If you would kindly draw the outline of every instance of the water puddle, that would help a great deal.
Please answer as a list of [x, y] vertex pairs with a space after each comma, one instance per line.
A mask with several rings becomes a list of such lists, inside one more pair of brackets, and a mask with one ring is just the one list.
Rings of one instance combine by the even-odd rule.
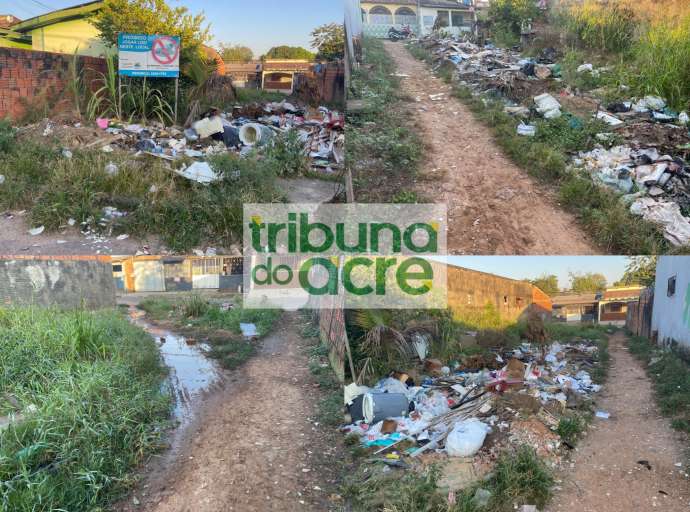
[[170, 370], [169, 381], [175, 397], [174, 417], [183, 425], [188, 423], [194, 418], [202, 395], [220, 381], [222, 375], [216, 364], [203, 353], [208, 350], [208, 345], [192, 343], [185, 337], [162, 328], [150, 324], [144, 320], [145, 313], [133, 306], [129, 306], [129, 316], [132, 323], [145, 330], [154, 338], [162, 356], [165, 364]]

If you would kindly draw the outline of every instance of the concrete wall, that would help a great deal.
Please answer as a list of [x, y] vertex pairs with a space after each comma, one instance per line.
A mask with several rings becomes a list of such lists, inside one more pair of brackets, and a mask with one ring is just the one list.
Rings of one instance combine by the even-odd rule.
[[105, 55], [106, 47], [99, 38], [100, 33], [97, 28], [85, 19], [76, 19], [50, 25], [31, 31], [33, 50], [39, 51], [72, 54], [76, 51], [80, 55], [96, 57], [101, 57]]
[[[0, 119], [7, 117], [17, 118], [24, 114], [26, 107], [37, 101], [54, 100], [59, 108], [68, 109], [72, 108], [72, 102], [65, 93], [69, 78], [69, 67], [74, 57], [72, 55], [8, 48], [0, 48]], [[105, 72], [106, 66], [104, 59], [82, 56], [77, 59], [79, 69], [83, 71], [84, 82], [97, 87], [98, 83], [94, 81], [100, 72]]]
[[[660, 256], [657, 263], [656, 278], [652, 319], [652, 337], [665, 346], [671, 346], [680, 345], [690, 350], [690, 256]], [[669, 279], [675, 277], [675, 292], [669, 296]]]
[[455, 317], [459, 320], [470, 322], [477, 317], [481, 317], [489, 305], [497, 312], [502, 322], [511, 323], [526, 317], [529, 308], [534, 304], [535, 308], [550, 315], [551, 309], [550, 300], [540, 291], [535, 294], [535, 288], [527, 282], [514, 280], [490, 274], [457, 267], [448, 266], [448, 304]]
[[23, 305], [34, 304], [45, 307], [54, 306], [66, 309], [85, 307], [89, 309], [97, 309], [115, 306], [115, 285], [112, 275], [112, 267], [108, 259], [100, 258], [60, 259], [36, 258], [16, 259], [9, 257], [0, 261], [0, 305]]

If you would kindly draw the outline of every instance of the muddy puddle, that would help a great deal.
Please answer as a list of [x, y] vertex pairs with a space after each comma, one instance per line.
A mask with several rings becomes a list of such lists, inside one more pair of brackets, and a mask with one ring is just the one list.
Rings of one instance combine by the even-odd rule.
[[204, 353], [210, 348], [202, 343], [190, 343], [188, 339], [183, 336], [148, 323], [144, 317], [145, 313], [134, 306], [129, 306], [129, 313], [130, 321], [150, 334], [155, 340], [165, 364], [170, 369], [169, 382], [175, 398], [174, 416], [181, 426], [188, 424], [194, 419], [200, 407], [203, 395], [221, 382], [222, 374], [217, 365]]

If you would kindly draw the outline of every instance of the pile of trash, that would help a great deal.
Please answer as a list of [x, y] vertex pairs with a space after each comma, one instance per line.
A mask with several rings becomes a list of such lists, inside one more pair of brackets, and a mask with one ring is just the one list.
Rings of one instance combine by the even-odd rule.
[[345, 388], [345, 401], [352, 422], [341, 429], [346, 434], [357, 435], [363, 445], [385, 460], [398, 460], [404, 457], [415, 458], [426, 452], [444, 453], [451, 457], [486, 456], [494, 460], [507, 445], [531, 444], [540, 455], [558, 457], [563, 441], [554, 431], [566, 410], [583, 407], [602, 387], [593, 382], [590, 371], [596, 365], [598, 346], [590, 339], [567, 343], [556, 342], [547, 346], [525, 343], [513, 350], [504, 349], [493, 351], [490, 358], [470, 357], [445, 367], [439, 361], [431, 359], [424, 362], [425, 375], [418, 385], [408, 374], [396, 372], [378, 382], [373, 388], [351, 384]]
[[630, 207], [631, 212], [663, 227], [665, 238], [677, 246], [690, 244], [690, 176], [690, 166], [680, 156], [660, 155], [656, 148], [634, 149], [626, 144], [609, 149], [597, 148], [588, 152], [581, 152], [574, 160], [575, 165], [588, 171], [595, 181], [612, 188], [624, 194], [623, 199]]
[[[451, 65], [459, 81], [477, 94], [489, 94], [502, 99], [505, 104], [504, 111], [520, 119], [516, 127], [517, 135], [536, 136], [538, 125], [530, 124], [529, 119], [538, 118], [551, 119], [560, 117], [569, 104], [578, 100], [587, 105], [586, 114], [607, 124], [609, 128], [596, 136], [600, 143], [594, 150], [573, 155], [573, 166], [586, 169], [597, 183], [610, 187], [623, 195], [632, 212], [662, 227], [666, 239], [676, 246], [690, 245], [690, 167], [686, 161], [690, 151], [690, 117], [687, 112], [674, 112], [663, 98], [651, 95], [602, 105], [602, 101], [591, 93], [579, 94], [561, 84], [561, 66], [556, 62], [557, 51], [548, 47], [539, 57], [526, 59], [517, 51], [496, 48], [492, 45], [481, 46], [452, 37], [439, 38], [433, 35], [418, 39], [418, 43], [433, 53], [436, 67]], [[577, 73], [597, 75], [611, 70], [586, 63], [576, 68]], [[618, 142], [614, 148], [605, 149]]]
[[416, 41], [432, 53], [435, 66], [440, 67], [447, 62], [451, 63], [461, 83], [478, 92], [484, 93], [495, 92], [510, 100], [519, 101], [529, 96], [535, 96], [529, 91], [546, 88], [542, 82], [548, 79], [559, 79], [561, 75], [561, 66], [555, 62], [558, 53], [552, 48], [545, 49], [537, 59], [525, 58], [518, 51], [498, 48], [491, 44], [481, 46], [453, 37], [439, 38], [431, 34]]
[[[304, 153], [310, 157], [312, 170], [324, 174], [335, 174], [342, 168], [344, 159], [344, 116], [340, 113], [321, 106], [317, 109], [303, 108], [285, 100], [280, 102], [236, 106], [229, 112], [222, 112], [214, 108], [200, 116], [186, 128], [175, 126], [166, 126], [155, 120], [146, 125], [123, 122], [117, 119], [100, 118], [96, 120], [96, 136], [87, 143], [79, 143], [85, 138], [86, 130], [82, 123], [61, 127], [49, 121], [43, 130], [43, 136], [54, 135], [65, 140], [65, 146], [71, 146], [70, 141], [83, 149], [97, 148], [106, 153], [111, 153], [116, 150], [127, 151], [135, 156], [148, 155], [172, 162], [183, 158], [192, 159], [193, 163], [176, 168], [175, 172], [184, 177], [202, 183], [208, 183], [219, 178], [206, 161], [208, 157], [230, 151], [244, 156], [253, 149], [270, 143], [278, 135], [295, 129], [304, 147]], [[118, 172], [117, 164], [111, 163], [105, 167], [110, 175]], [[66, 148], [62, 153], [64, 157], [71, 158], [72, 152]], [[73, 137], [71, 131], [75, 131], [78, 135]]]

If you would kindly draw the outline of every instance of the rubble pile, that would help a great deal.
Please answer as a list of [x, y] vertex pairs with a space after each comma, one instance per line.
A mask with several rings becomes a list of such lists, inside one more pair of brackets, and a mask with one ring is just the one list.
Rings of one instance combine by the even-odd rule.
[[498, 368], [474, 367], [480, 359], [470, 357], [449, 367], [435, 360], [425, 360], [426, 374], [418, 385], [407, 374], [395, 372], [371, 388], [351, 384], [345, 388], [345, 399], [352, 422], [341, 429], [344, 433], [357, 435], [363, 445], [387, 460], [405, 458], [413, 459], [426, 452], [462, 457], [474, 457], [477, 464], [495, 459], [508, 445], [529, 444], [541, 455], [559, 458], [563, 444], [560, 437], [555, 431], [561, 417], [591, 401], [601, 387], [593, 382], [590, 372], [596, 364], [598, 347], [594, 341], [581, 340], [544, 346], [526, 343], [513, 350], [499, 349], [492, 352], [493, 360], [488, 366]]
[[[608, 125], [608, 129], [597, 134], [599, 143], [594, 150], [573, 155], [573, 167], [586, 169], [597, 183], [609, 187], [626, 196], [624, 200], [631, 204], [630, 211], [662, 227], [666, 239], [676, 246], [690, 245], [690, 167], [687, 159], [690, 152], [689, 114], [671, 110], [663, 98], [652, 95], [604, 104], [595, 92], [580, 93], [562, 85], [561, 66], [556, 61], [558, 56], [556, 50], [547, 47], [538, 58], [524, 58], [518, 51], [501, 49], [488, 45], [483, 47], [452, 37], [439, 38], [432, 35], [416, 41], [432, 53], [436, 68], [451, 65], [458, 80], [477, 94], [488, 94], [503, 99], [505, 112], [521, 119], [515, 129], [520, 136], [535, 136], [538, 128], [527, 120], [538, 118], [550, 119], [560, 117], [564, 109], [576, 107], [587, 115]], [[595, 68], [591, 63], [584, 63], [576, 69], [576, 73], [596, 76], [612, 70], [606, 68]], [[621, 92], [628, 90], [621, 85]], [[619, 144], [607, 150], [613, 143]]]
[[[209, 156], [230, 151], [244, 156], [256, 147], [268, 144], [276, 135], [296, 129], [305, 152], [310, 158], [312, 170], [327, 174], [336, 173], [342, 167], [344, 158], [344, 118], [341, 113], [320, 106], [317, 110], [299, 107], [287, 101], [233, 107], [231, 112], [221, 112], [217, 109], [211, 109], [188, 127], [166, 126], [156, 120], [145, 125], [134, 123], [126, 123], [116, 119], [100, 118], [96, 120], [96, 133], [79, 123], [69, 126], [59, 126], [49, 120], [43, 128], [42, 136], [57, 136], [66, 147], [62, 156], [71, 157], [70, 148], [79, 147], [83, 149], [95, 148], [107, 153], [119, 150], [128, 152], [135, 156], [148, 155], [173, 162], [186, 157], [195, 161], [175, 169], [179, 175], [203, 183], [211, 182], [218, 178], [205, 161]], [[35, 127], [30, 126], [20, 129], [25, 132], [35, 131]], [[117, 173], [117, 167], [113, 165], [108, 172]]]
[[581, 152], [574, 161], [575, 165], [586, 169], [597, 182], [613, 188], [624, 194], [623, 199], [630, 204], [630, 211], [650, 221], [662, 225], [664, 229], [664, 236], [675, 245], [690, 245], [690, 178], [690, 166], [680, 156], [672, 157], [668, 154], [660, 155], [656, 148], [634, 149], [629, 146], [616, 146], [610, 149], [598, 148], [588, 152]]

